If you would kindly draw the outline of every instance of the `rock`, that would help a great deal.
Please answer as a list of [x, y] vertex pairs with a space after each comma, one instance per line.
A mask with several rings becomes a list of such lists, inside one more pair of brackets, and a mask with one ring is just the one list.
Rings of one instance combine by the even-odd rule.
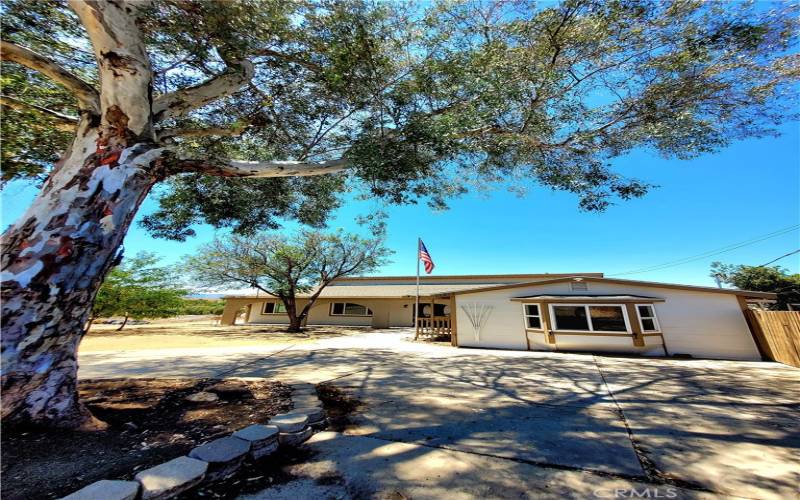
[[100, 480], [85, 487], [67, 496], [62, 498], [62, 500], [132, 500], [137, 497], [139, 489], [139, 483], [134, 481], [108, 480]]
[[219, 400], [219, 395], [209, 392], [199, 392], [190, 395], [185, 398], [188, 401], [194, 403], [210, 403], [215, 402]]
[[204, 461], [184, 456], [145, 470], [136, 474], [135, 478], [141, 485], [142, 490], [141, 495], [142, 500], [170, 498], [197, 485], [204, 479], [208, 466]]
[[280, 445], [285, 446], [296, 446], [300, 444], [310, 438], [314, 431], [309, 427], [307, 427], [301, 431], [295, 432], [286, 432], [288, 433], [281, 432], [279, 435], [279, 441]]
[[309, 422], [315, 422], [321, 420], [325, 418], [325, 411], [322, 407], [316, 406], [314, 407], [308, 407], [296, 408], [290, 411], [289, 414], [305, 414], [308, 418]]
[[317, 390], [315, 386], [308, 384], [306, 385], [295, 385], [291, 386], [292, 394], [306, 394], [315, 395], [317, 394]]
[[151, 410], [152, 405], [148, 403], [133, 402], [106, 401], [108, 402], [88, 403], [91, 406], [96, 409], [112, 411], [143, 412]]
[[123, 427], [128, 430], [134, 431], [138, 429], [138, 426], [132, 422], [125, 422], [127, 423], [123, 424]]
[[233, 433], [234, 437], [250, 442], [250, 456], [253, 460], [257, 460], [272, 453], [278, 449], [278, 436], [279, 430], [277, 426], [271, 425], [264, 425], [254, 424]]
[[271, 418], [269, 422], [270, 424], [278, 427], [281, 433], [287, 433], [302, 431], [308, 424], [308, 417], [303, 414], [290, 414], [280, 414]]
[[236, 471], [241, 465], [250, 450], [250, 442], [233, 436], [220, 438], [193, 449], [189, 454], [189, 457], [208, 462], [208, 469], [206, 478], [211, 481], [221, 479]]
[[310, 407], [321, 406], [321, 402], [318, 398], [309, 396], [303, 396], [299, 397], [292, 397], [292, 402], [296, 408], [305, 407]]
[[215, 393], [224, 399], [252, 399], [253, 395], [251, 390], [244, 382], [231, 380], [220, 382], [206, 389], [209, 392]]
[[83, 399], [82, 398], [82, 402], [86, 404], [91, 404], [95, 403], [104, 402], [108, 400], [108, 397], [104, 396], [93, 396], [95, 397], [91, 397]]
[[298, 383], [293, 383], [289, 384], [290, 388], [294, 391], [299, 390], [312, 390], [316, 391], [316, 387], [314, 384], [305, 382], [296, 382]]

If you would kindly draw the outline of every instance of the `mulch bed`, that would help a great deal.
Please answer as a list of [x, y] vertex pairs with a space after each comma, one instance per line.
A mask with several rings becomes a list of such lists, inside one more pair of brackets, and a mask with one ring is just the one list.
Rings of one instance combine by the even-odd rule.
[[[266, 423], [270, 417], [291, 410], [290, 389], [278, 382], [201, 379], [113, 379], [82, 381], [79, 386], [81, 397], [96, 416], [110, 425], [108, 430], [100, 432], [80, 432], [60, 430], [25, 429], [4, 427], [2, 434], [2, 498], [10, 500], [59, 498], [100, 479], [132, 479], [136, 472], [183, 455], [199, 444], [223, 436], [253, 423]], [[262, 488], [281, 479], [278, 464], [260, 463], [237, 475], [238, 489]], [[220, 396], [216, 402], [198, 404], [187, 401], [185, 397], [200, 391], [212, 392]], [[210, 497], [228, 497], [218, 491], [210, 492]]]

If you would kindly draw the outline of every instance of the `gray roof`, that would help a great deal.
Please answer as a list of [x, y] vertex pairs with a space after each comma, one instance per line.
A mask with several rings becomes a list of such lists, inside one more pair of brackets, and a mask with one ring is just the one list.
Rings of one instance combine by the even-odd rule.
[[[349, 285], [330, 285], [322, 291], [319, 298], [391, 298], [414, 297], [416, 293], [416, 284], [409, 284]], [[479, 284], [471, 283], [469, 284], [420, 284], [419, 290], [420, 296], [443, 295], [453, 292], [472, 289], [487, 285], [483, 283]], [[255, 297], [256, 293], [246, 294], [229, 295], [226, 297]], [[299, 298], [307, 297], [311, 294], [297, 294]], [[265, 296], [262, 292], [259, 296]]]
[[[319, 298], [393, 298], [412, 297], [416, 295], [416, 276], [376, 276], [374, 277], [351, 277], [341, 278], [328, 285], [322, 292]], [[529, 282], [578, 275], [569, 273], [544, 273], [538, 274], [476, 275], [446, 276], [421, 276], [419, 290], [421, 296], [447, 295], [451, 293], [490, 286], [507, 285], [524, 281]], [[264, 292], [258, 293], [254, 292], [234, 293], [225, 296], [231, 298], [248, 298], [257, 296], [267, 298], [272, 296], [264, 296]], [[602, 273], [587, 273], [588, 276], [602, 277]], [[299, 298], [311, 296], [307, 294], [297, 294]]]

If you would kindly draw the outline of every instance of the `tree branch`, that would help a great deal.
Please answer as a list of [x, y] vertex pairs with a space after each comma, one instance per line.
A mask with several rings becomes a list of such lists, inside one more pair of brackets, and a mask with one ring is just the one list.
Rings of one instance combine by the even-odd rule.
[[59, 130], [66, 131], [74, 131], [78, 124], [80, 118], [73, 116], [64, 114], [33, 104], [28, 103], [13, 97], [4, 95], [0, 95], [0, 104], [18, 110], [31, 110], [55, 120], [58, 122], [56, 126]]
[[254, 74], [254, 68], [250, 61], [246, 60], [229, 64], [228, 68], [222, 73], [198, 85], [182, 89], [155, 97], [153, 104], [153, 112], [154, 122], [170, 118], [176, 118], [225, 96], [233, 94], [250, 81]]
[[286, 161], [267, 161], [263, 162], [251, 161], [230, 160], [226, 163], [215, 163], [205, 160], [194, 160], [188, 159], [181, 161], [179, 171], [184, 172], [194, 172], [217, 176], [230, 177], [244, 177], [257, 178], [280, 177], [313, 176], [335, 173], [345, 170], [349, 165], [347, 160], [341, 159], [318, 162]]
[[80, 109], [99, 114], [99, 94], [93, 86], [81, 79], [53, 61], [31, 50], [7, 41], [2, 41], [0, 56], [3, 60], [11, 61], [22, 65], [39, 72], [68, 89], [78, 100]]
[[227, 127], [187, 128], [186, 129], [174, 128], [167, 128], [158, 130], [158, 139], [162, 140], [174, 137], [183, 137], [187, 138], [192, 137], [222, 136], [229, 137], [235, 137], [244, 133], [250, 126], [250, 124], [242, 124], [231, 127]]
[[258, 56], [264, 56], [271, 57], [296, 64], [297, 64], [315, 72], [322, 72], [323, 68], [317, 64], [296, 54], [289, 54], [266, 48], [258, 51], [255, 55]]

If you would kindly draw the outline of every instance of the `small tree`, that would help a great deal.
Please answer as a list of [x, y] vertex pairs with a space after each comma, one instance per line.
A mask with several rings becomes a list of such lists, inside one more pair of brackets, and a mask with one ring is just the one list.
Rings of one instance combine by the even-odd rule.
[[177, 313], [183, 305], [183, 297], [187, 291], [174, 287], [174, 276], [168, 268], [157, 266], [159, 259], [155, 254], [143, 252], [111, 270], [100, 288], [92, 312], [92, 319], [117, 315], [125, 317], [117, 331], [122, 330], [130, 318], [138, 319], [145, 318], [158, 318], [171, 316]]
[[[354, 235], [341, 232], [326, 234], [316, 231], [304, 231], [292, 236], [270, 235], [260, 234], [247, 238], [234, 235], [224, 240], [218, 239], [209, 244], [202, 246], [196, 255], [187, 258], [186, 268], [198, 283], [208, 287], [239, 287], [246, 285], [260, 290], [281, 300], [289, 318], [289, 331], [296, 332], [301, 331], [302, 324], [322, 291], [335, 279], [347, 276], [371, 272], [385, 263], [390, 251], [384, 247], [382, 238], [364, 239]], [[300, 309], [297, 303], [297, 294], [310, 293], [307, 303]]]
[[775, 308], [784, 310], [788, 308], [788, 304], [800, 302], [800, 274], [789, 274], [787, 270], [778, 266], [771, 267], [724, 264], [720, 262], [713, 262], [711, 266], [711, 276], [717, 278], [722, 282], [743, 290], [770, 292], [777, 293], [777, 301]]

